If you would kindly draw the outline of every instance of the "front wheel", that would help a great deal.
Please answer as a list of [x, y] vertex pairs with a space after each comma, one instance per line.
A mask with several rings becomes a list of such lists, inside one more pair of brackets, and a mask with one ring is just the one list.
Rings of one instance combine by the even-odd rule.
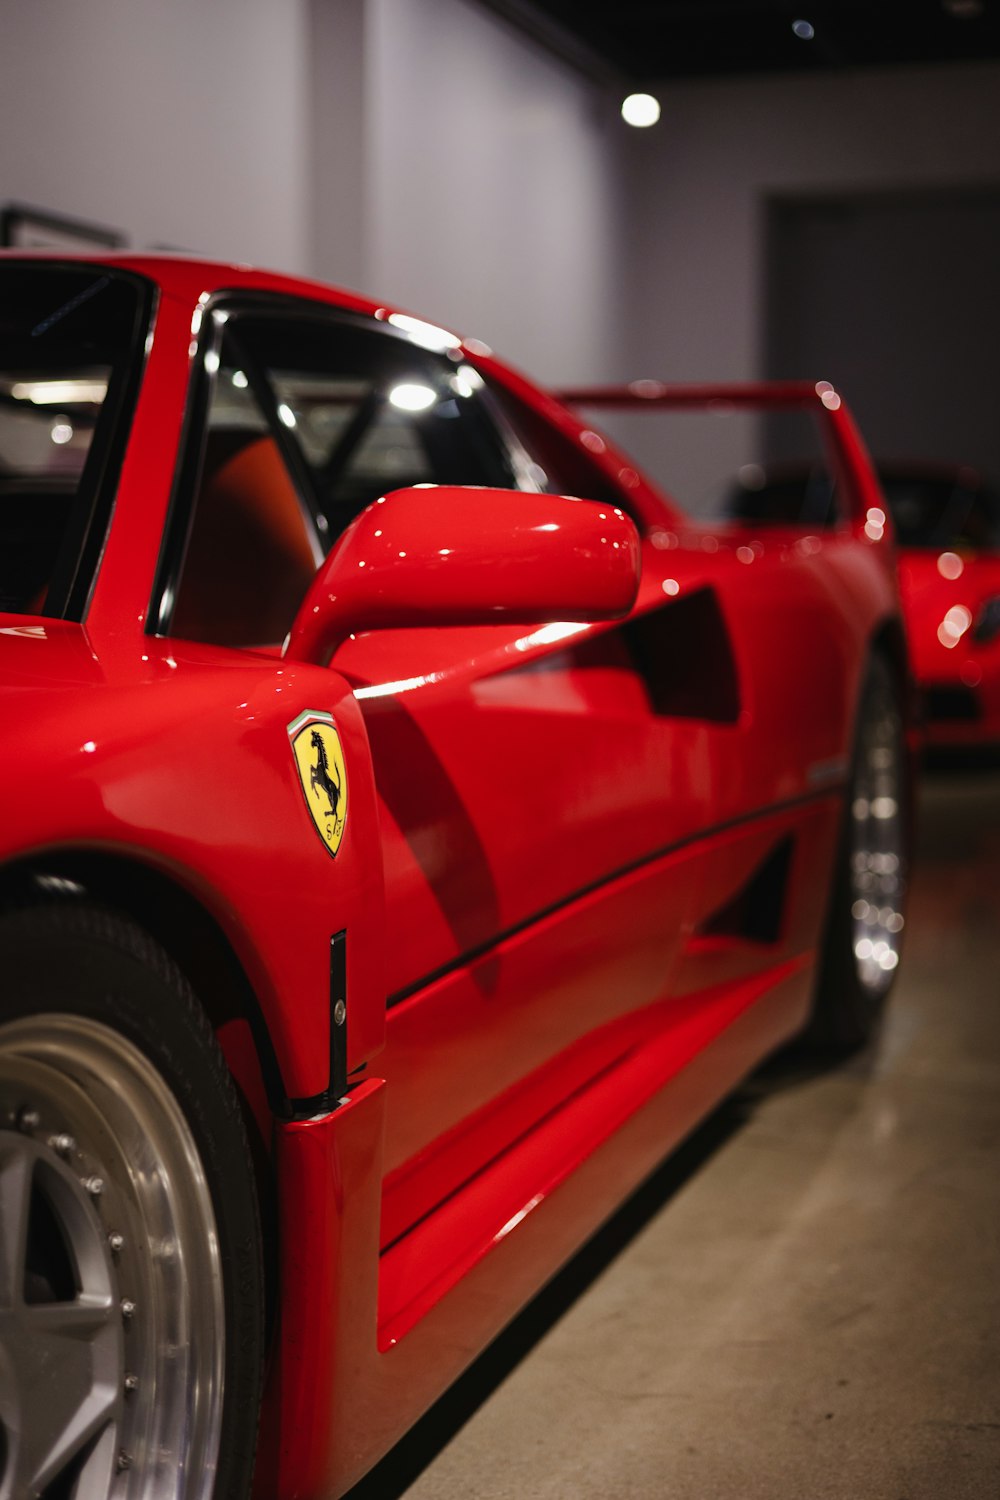
[[245, 1500], [251, 1481], [262, 1350], [262, 1281], [256, 1195], [237, 1097], [207, 1021], [181, 975], [162, 951], [129, 922], [81, 903], [64, 903], [6, 913], [0, 924], [0, 1500]]
[[850, 776], [821, 957], [813, 1015], [805, 1036], [806, 1042], [825, 1051], [851, 1051], [863, 1045], [873, 1034], [898, 967], [904, 926], [910, 838], [910, 773], [905, 740], [901, 690], [898, 677], [886, 657], [877, 652], [870, 660], [860, 700]]

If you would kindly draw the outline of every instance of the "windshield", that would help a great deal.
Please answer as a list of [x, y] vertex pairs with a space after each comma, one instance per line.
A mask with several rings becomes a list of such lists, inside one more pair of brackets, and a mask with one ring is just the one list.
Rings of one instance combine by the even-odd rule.
[[899, 544], [908, 547], [943, 550], [962, 548], [988, 548], [1000, 546], [1000, 501], [995, 493], [979, 483], [978, 476], [972, 471], [930, 476], [895, 474], [890, 471], [881, 473], [882, 487], [895, 523]]
[[142, 283], [126, 275], [93, 265], [38, 265], [15, 260], [0, 265], [0, 611], [81, 617], [106, 529], [123, 446], [125, 409], [136, 385], [146, 319], [147, 295]]

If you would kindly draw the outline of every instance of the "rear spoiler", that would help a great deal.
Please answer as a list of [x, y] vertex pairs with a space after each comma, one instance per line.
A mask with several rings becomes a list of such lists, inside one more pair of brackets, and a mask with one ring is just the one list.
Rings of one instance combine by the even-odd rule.
[[[642, 378], [626, 384], [568, 388], [554, 393], [565, 405], [612, 409], [728, 409], [757, 410], [800, 409], [814, 411], [822, 421], [835, 458], [847, 481], [852, 526], [861, 531], [870, 526], [880, 533], [886, 525], [886, 506], [875, 470], [863, 439], [842, 397], [829, 382], [779, 381], [677, 384]], [[880, 512], [881, 520], [868, 515], [873, 510]]]

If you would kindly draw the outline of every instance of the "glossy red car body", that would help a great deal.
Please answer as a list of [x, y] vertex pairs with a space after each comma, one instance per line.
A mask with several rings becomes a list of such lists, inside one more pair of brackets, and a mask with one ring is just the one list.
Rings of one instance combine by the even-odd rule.
[[981, 508], [982, 535], [974, 535], [972, 527], [933, 546], [899, 545], [900, 587], [913, 673], [921, 693], [924, 742], [932, 748], [1000, 748], [1000, 540], [995, 529], [997, 518], [986, 509], [990, 498], [978, 472], [964, 467], [912, 463], [881, 466], [891, 506], [896, 488], [929, 486], [944, 495], [957, 495]]
[[[194, 379], [204, 356], [200, 331], [220, 293], [350, 309], [376, 326], [387, 310], [320, 286], [230, 266], [136, 257], [110, 262], [155, 286], [155, 318], [104, 552], [82, 621], [11, 614], [0, 619], [0, 678], [5, 724], [0, 775], [10, 789], [0, 833], [5, 874], [65, 874], [129, 911], [201, 978], [186, 932], [195, 913], [205, 941], [235, 961], [250, 999], [218, 1025], [221, 1042], [271, 1158], [276, 1186], [277, 1316], [263, 1411], [257, 1492], [268, 1500], [338, 1496], [373, 1463], [660, 1158], [760, 1058], [802, 1026], [809, 1009], [865, 661], [877, 642], [903, 663], [891, 538], [865, 526], [878, 486], [844, 405], [818, 403], [851, 496], [851, 516], [824, 535], [703, 528], [684, 519], [614, 446], [473, 342], [457, 351], [533, 434], [548, 435], [592, 479], [605, 531], [543, 494], [522, 494], [529, 534], [517, 537], [507, 497], [482, 496], [482, 523], [467, 537], [450, 497], [385, 502], [390, 535], [369, 514], [301, 607], [286, 652], [200, 643], [151, 629], [151, 605]], [[316, 836], [290, 746], [291, 727], [310, 714], [336, 719], [350, 799], [335, 859]], [[777, 850], [788, 850], [780, 921], [765, 933], [740, 916], [739, 897]], [[331, 1011], [330, 937], [346, 932], [347, 1055], [337, 1063]], [[724, 392], [726, 399], [818, 404], [812, 386]], [[505, 533], [517, 567], [481, 566]], [[438, 570], [398, 565], [414, 544]]]
[[[1000, 746], [1000, 641], [995, 637], [986, 641], [976, 640], [973, 623], [988, 602], [1000, 596], [1000, 557], [987, 554], [932, 553], [901, 548], [899, 560], [900, 585], [914, 675], [923, 695], [923, 739], [931, 748]], [[942, 560], [948, 573], [941, 573]]]

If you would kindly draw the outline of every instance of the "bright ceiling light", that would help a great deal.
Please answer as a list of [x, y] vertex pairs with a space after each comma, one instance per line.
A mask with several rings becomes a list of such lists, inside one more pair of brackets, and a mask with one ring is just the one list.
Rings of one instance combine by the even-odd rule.
[[792, 29], [796, 37], [802, 40], [812, 40], [815, 36], [815, 29], [812, 23], [805, 19], [797, 19], [792, 22]]
[[626, 97], [621, 106], [622, 117], [629, 125], [639, 128], [645, 128], [656, 124], [660, 117], [660, 104], [653, 95], [642, 93], [635, 93]]
[[406, 383], [395, 386], [389, 393], [389, 402], [398, 409], [409, 412], [417, 412], [429, 409], [435, 402], [437, 398], [433, 389], [423, 385], [412, 383]]

